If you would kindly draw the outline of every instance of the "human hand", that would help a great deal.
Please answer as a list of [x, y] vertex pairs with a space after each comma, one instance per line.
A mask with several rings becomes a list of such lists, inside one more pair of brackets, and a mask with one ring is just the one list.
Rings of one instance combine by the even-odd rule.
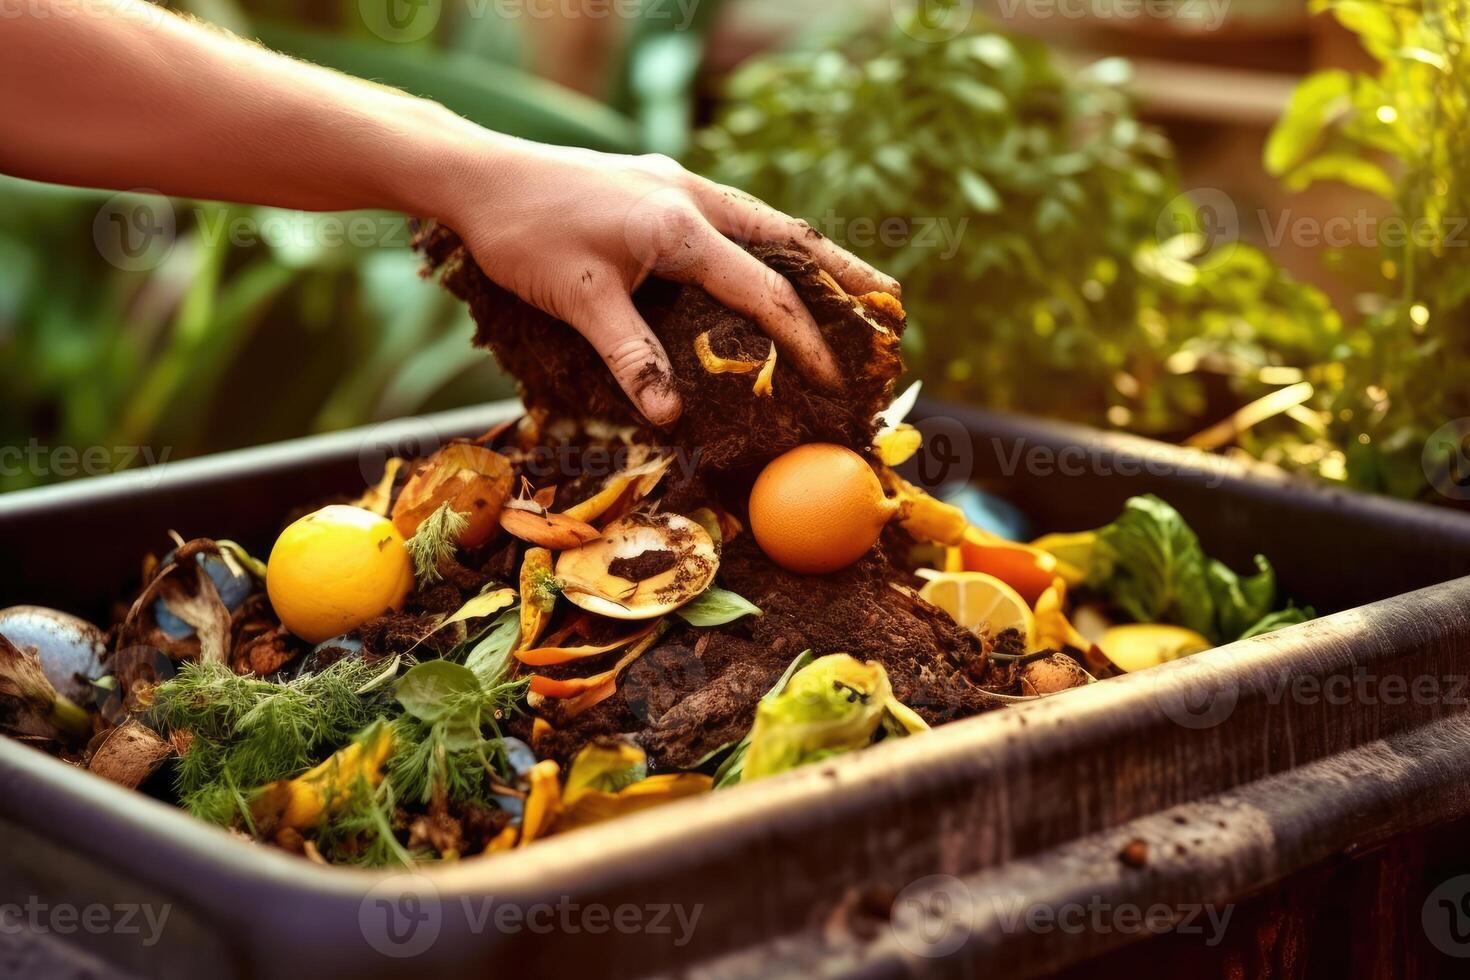
[[672, 424], [681, 410], [666, 352], [632, 303], [631, 294], [651, 275], [701, 287], [720, 303], [751, 318], [805, 374], [828, 389], [842, 387], [837, 365], [814, 320], [788, 281], [745, 251], [737, 242], [794, 242], [804, 248], [849, 292], [899, 292], [899, 285], [800, 222], [739, 191], [698, 177], [667, 157], [618, 155], [497, 139], [494, 150], [466, 163], [468, 170], [443, 186], [458, 199], [447, 203], [440, 217], [457, 232], [488, 277], [533, 305], [573, 326], [597, 349], [628, 396], [653, 425]]

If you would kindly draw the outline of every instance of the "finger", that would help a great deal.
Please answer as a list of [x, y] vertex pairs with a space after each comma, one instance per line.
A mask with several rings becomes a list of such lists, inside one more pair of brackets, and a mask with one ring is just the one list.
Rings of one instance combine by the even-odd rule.
[[700, 181], [694, 195], [711, 223], [724, 234], [739, 241], [751, 243], [794, 243], [810, 252], [819, 265], [835, 278], [847, 292], [857, 294], [878, 291], [901, 297], [901, 286], [897, 280], [880, 272], [824, 236], [808, 223], [785, 214], [744, 191], [707, 181]]
[[649, 422], [660, 427], [671, 425], [679, 416], [682, 406], [673, 382], [673, 374], [667, 354], [628, 296], [615, 289], [591, 305], [591, 312], [572, 320], [572, 325], [593, 344], [628, 397]]
[[840, 389], [842, 382], [838, 365], [816, 322], [789, 281], [711, 227], [694, 249], [697, 259], [674, 274], [677, 279], [699, 285], [722, 305], [755, 321], [804, 374], [830, 389]]

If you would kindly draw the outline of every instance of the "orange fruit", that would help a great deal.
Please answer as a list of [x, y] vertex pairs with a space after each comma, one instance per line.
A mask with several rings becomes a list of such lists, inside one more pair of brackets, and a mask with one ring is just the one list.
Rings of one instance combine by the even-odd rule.
[[1037, 624], [1029, 604], [1007, 583], [991, 575], [977, 572], [945, 572], [930, 574], [920, 593], [921, 598], [947, 612], [957, 623], [978, 634], [984, 633], [993, 638], [1008, 628], [1018, 629], [1025, 641], [1026, 649], [1030, 650], [1037, 633]]
[[331, 504], [288, 525], [276, 541], [267, 564], [266, 587], [272, 605], [285, 628], [304, 640], [315, 644], [348, 631], [389, 610], [399, 608], [414, 584], [413, 565], [402, 537], [389, 520], [363, 508]]
[[758, 544], [771, 559], [791, 571], [806, 574], [827, 574], [852, 564], [871, 549], [898, 505], [886, 498], [882, 486], [869, 464], [859, 454], [835, 444], [815, 443], [797, 447], [771, 461], [758, 476], [749, 498], [750, 527]]
[[1001, 540], [990, 540], [971, 535], [960, 544], [964, 570], [985, 573], [1004, 581], [1033, 606], [1058, 575], [1058, 559], [1052, 554], [1035, 546]]

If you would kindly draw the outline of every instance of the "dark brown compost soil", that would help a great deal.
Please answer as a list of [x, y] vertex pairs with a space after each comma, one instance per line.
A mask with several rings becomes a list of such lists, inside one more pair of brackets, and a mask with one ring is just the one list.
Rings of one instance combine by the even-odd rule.
[[[548, 700], [542, 711], [556, 733], [535, 746], [539, 752], [564, 760], [596, 735], [631, 733], [648, 751], [654, 767], [676, 769], [693, 766], [709, 753], [745, 735], [752, 722], [755, 705], [799, 654], [809, 649], [816, 655], [839, 652], [884, 664], [897, 697], [934, 725], [981, 712], [990, 706], [980, 688], [995, 686], [985, 645], [942, 612], [893, 584], [900, 576], [878, 549], [855, 565], [829, 576], [803, 576], [783, 570], [765, 557], [748, 534], [740, 536], [725, 550], [719, 575], [723, 585], [754, 601], [764, 614], [711, 630], [680, 625], [628, 668], [615, 695], [575, 719], [559, 716], [560, 703]], [[589, 673], [608, 667], [618, 654], [610, 654], [607, 663], [581, 669]]]
[[[846, 382], [844, 391], [827, 393], [805, 379], [786, 358], [778, 358], [772, 397], [753, 396], [754, 373], [707, 374], [699, 361], [694, 340], [708, 331], [715, 354], [736, 359], [764, 358], [771, 343], [754, 323], [720, 306], [699, 287], [682, 287], [651, 278], [635, 297], [636, 304], [666, 349], [675, 377], [653, 381], [676, 386], [685, 406], [680, 420], [658, 440], [695, 455], [700, 473], [748, 470], [804, 442], [833, 442], [861, 451], [872, 441], [875, 415], [888, 405], [902, 367], [897, 348], [905, 323], [895, 304], [877, 304], [865, 314], [855, 299], [835, 290], [806, 251], [794, 244], [754, 246], [751, 253], [791, 280], [834, 351]], [[592, 346], [567, 325], [529, 305], [494, 283], [469, 256], [456, 233], [432, 222], [422, 229], [414, 242], [445, 287], [469, 304], [477, 327], [476, 344], [491, 349], [504, 369], [518, 380], [526, 406], [554, 417], [592, 418], [633, 426], [643, 423]]]

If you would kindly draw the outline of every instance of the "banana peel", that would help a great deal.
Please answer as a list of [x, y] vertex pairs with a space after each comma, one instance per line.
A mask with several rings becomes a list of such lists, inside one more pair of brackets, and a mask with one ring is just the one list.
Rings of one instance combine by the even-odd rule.
[[[646, 753], [628, 740], [613, 743], [593, 743], [583, 748], [570, 763], [565, 788], [559, 782], [559, 766], [549, 759], [536, 764], [529, 775], [530, 789], [515, 847], [521, 847], [548, 836], [605, 821], [712, 790], [712, 777], [696, 773], [673, 773], [647, 777]], [[490, 851], [509, 849], [504, 832], [491, 843]]]
[[960, 545], [971, 527], [962, 510], [957, 506], [939, 501], [903, 478], [887, 464], [880, 463], [873, 466], [884, 489], [898, 502], [896, 521], [917, 540], [947, 547]]

